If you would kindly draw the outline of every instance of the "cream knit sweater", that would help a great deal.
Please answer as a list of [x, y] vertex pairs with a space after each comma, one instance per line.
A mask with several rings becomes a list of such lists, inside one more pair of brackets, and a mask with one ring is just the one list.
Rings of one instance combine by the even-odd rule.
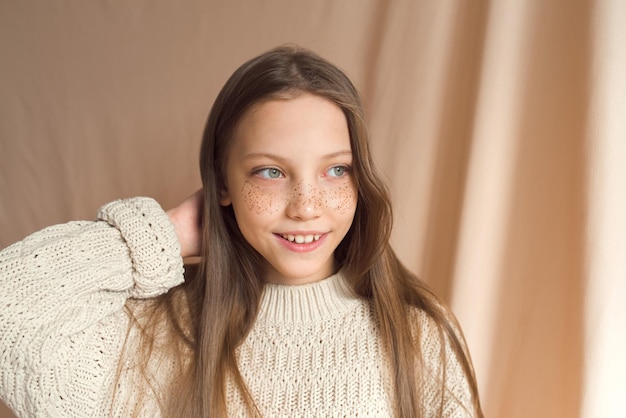
[[[130, 416], [130, 406], [127, 402], [111, 402], [118, 362], [129, 323], [123, 308], [127, 298], [148, 298], [162, 293], [183, 282], [183, 267], [175, 232], [167, 216], [155, 201], [144, 197], [110, 203], [101, 209], [96, 222], [73, 222], [44, 229], [0, 252], [0, 397], [21, 417], [79, 417]], [[264, 417], [393, 417], [392, 387], [368, 303], [351, 296], [340, 273], [320, 282], [302, 286], [266, 285], [256, 325], [238, 350], [238, 364], [252, 396]], [[445, 371], [448, 381], [444, 397], [444, 418], [473, 416], [468, 386], [454, 357], [446, 345], [450, 358]], [[432, 384], [425, 388], [424, 407], [427, 416], [438, 416], [440, 395], [436, 382], [444, 371], [436, 360], [426, 365]], [[414, 321], [423, 331], [422, 349], [427, 359], [436, 359], [442, 343], [425, 315], [416, 311]], [[242, 401], [231, 388], [227, 394], [230, 416], [245, 416]], [[131, 400], [136, 389], [123, 378], [115, 399]], [[159, 416], [158, 406], [153, 398], [142, 400], [142, 416]], [[166, 379], [168, 365], [164, 364], [156, 373]]]

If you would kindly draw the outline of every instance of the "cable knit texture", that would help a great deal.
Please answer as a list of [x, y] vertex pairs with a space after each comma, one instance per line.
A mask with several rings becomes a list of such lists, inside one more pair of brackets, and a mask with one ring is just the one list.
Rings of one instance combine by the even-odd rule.
[[[146, 197], [112, 202], [101, 209], [96, 222], [73, 222], [44, 229], [0, 252], [0, 397], [21, 417], [84, 417], [129, 416], [134, 405], [111, 404], [116, 371], [130, 322], [123, 308], [127, 298], [146, 298], [156, 296], [181, 283], [183, 279], [182, 261], [174, 229], [166, 215], [156, 202]], [[264, 417], [370, 416], [375, 417], [393, 417], [393, 392], [383, 351], [369, 304], [352, 296], [341, 273], [320, 282], [302, 286], [266, 285], [256, 324], [237, 351], [239, 367], [254, 400]], [[427, 360], [425, 367], [428, 382], [424, 388], [424, 407], [427, 416], [438, 416], [441, 396], [439, 382], [445, 372], [448, 383], [444, 395], [444, 417], [472, 417], [469, 389], [454, 355], [446, 343], [445, 348], [449, 359], [443, 367], [438, 360], [442, 342], [431, 321], [417, 309], [411, 319], [422, 331], [422, 350]], [[243, 401], [232, 385], [227, 386], [229, 416], [246, 416]], [[134, 389], [132, 382], [122, 379], [115, 399], [132, 400]], [[145, 398], [141, 409], [143, 416], [160, 416], [156, 399]], [[168, 364], [159, 362], [153, 375], [167, 378]]]

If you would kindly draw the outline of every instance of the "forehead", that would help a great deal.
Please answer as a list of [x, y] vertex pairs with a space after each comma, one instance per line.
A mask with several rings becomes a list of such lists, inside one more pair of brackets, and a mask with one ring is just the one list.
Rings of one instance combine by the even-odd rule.
[[319, 152], [335, 152], [339, 150], [351, 150], [350, 137], [346, 118], [341, 108], [331, 100], [318, 96], [304, 93], [292, 98], [271, 99], [256, 104], [246, 111], [238, 123], [234, 132], [231, 151], [238, 154], [276, 150], [287, 153], [307, 153], [314, 155]]

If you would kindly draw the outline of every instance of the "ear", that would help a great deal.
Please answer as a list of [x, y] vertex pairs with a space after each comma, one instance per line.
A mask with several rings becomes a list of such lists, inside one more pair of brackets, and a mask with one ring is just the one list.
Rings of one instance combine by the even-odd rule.
[[232, 200], [228, 191], [225, 187], [220, 192], [220, 205], [224, 206], [224, 207], [228, 206], [232, 204]]

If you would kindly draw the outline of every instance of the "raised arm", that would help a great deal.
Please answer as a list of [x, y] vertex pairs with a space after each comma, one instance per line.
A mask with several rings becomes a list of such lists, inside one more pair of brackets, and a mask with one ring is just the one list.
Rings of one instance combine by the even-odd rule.
[[181, 248], [181, 255], [184, 257], [199, 256], [201, 249], [201, 235], [202, 231], [201, 224], [201, 218], [203, 205], [202, 200], [202, 189], [200, 189], [176, 207], [167, 211], [170, 220], [174, 226]]
[[[183, 281], [183, 266], [180, 247], [174, 226], [167, 215], [154, 200], [147, 198], [135, 198], [112, 202], [101, 209], [95, 222], [79, 221], [46, 228], [0, 251], [0, 396], [18, 413], [32, 415], [50, 414], [60, 403], [69, 402], [61, 393], [56, 398], [52, 394], [60, 391], [55, 374], [75, 372], [63, 368], [61, 363], [72, 361], [72, 356], [83, 355], [98, 358], [98, 353], [83, 353], [100, 344], [113, 344], [117, 330], [111, 328], [115, 321], [107, 318], [119, 318], [128, 297], [145, 298], [162, 294]], [[106, 377], [103, 372], [93, 383], [101, 385]], [[109, 327], [107, 332], [102, 332], [103, 327]], [[66, 387], [74, 383], [63, 382]]]

